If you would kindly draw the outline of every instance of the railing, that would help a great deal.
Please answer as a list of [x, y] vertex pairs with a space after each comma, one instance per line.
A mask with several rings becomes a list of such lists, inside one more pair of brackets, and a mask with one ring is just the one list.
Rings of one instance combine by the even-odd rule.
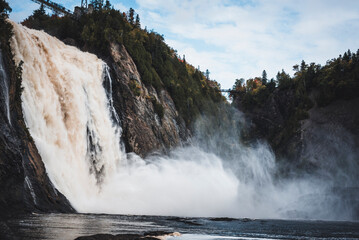
[[49, 0], [30, 0], [39, 4], [44, 4], [44, 6], [52, 10], [57, 14], [62, 14], [66, 15], [73, 16], [73, 13], [69, 10], [62, 6], [56, 3]]

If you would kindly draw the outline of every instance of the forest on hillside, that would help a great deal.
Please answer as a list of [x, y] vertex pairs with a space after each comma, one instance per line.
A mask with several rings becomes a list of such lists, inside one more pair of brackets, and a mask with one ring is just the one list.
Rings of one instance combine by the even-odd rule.
[[249, 80], [237, 79], [230, 94], [233, 101], [232, 105], [251, 116], [255, 123], [257, 128], [257, 132], [255, 137], [264, 137], [271, 145], [276, 152], [284, 152], [283, 156], [286, 157], [293, 151], [287, 148], [288, 142], [292, 140], [296, 136], [300, 138], [300, 129], [302, 120], [309, 119], [309, 110], [314, 107], [323, 108], [338, 100], [351, 100], [359, 97], [359, 49], [355, 54], [349, 50], [338, 57], [327, 61], [324, 66], [313, 63], [308, 64], [304, 61], [297, 65], [293, 66], [294, 74], [292, 77], [283, 70], [277, 73], [276, 78], [268, 79], [265, 71], [263, 71], [262, 76], [248, 79]]

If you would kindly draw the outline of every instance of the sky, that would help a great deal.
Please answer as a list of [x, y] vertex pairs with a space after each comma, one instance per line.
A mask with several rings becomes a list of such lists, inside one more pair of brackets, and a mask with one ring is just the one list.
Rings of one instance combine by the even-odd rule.
[[[209, 0], [109, 0], [115, 9], [127, 12], [131, 6], [139, 14], [141, 21], [141, 26], [163, 35], [167, 44], [178, 51], [179, 56], [185, 55], [186, 61], [204, 71], [209, 68], [211, 78], [219, 82], [223, 88], [231, 88], [236, 79], [261, 76], [263, 69], [267, 72], [269, 78], [275, 77], [276, 73], [283, 69], [292, 75], [292, 67], [304, 60], [308, 63], [314, 62], [324, 65], [326, 61], [339, 56], [349, 49], [356, 52], [359, 47], [359, 0]], [[31, 14], [39, 5], [29, 0], [7, 0], [14, 11], [10, 15], [10, 19], [19, 22]], [[77, 5], [81, 5], [81, 0], [53, 0], [71, 10]]]

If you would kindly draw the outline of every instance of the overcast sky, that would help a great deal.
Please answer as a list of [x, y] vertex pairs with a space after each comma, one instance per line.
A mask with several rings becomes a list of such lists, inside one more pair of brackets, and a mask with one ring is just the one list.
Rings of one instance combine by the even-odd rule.
[[[231, 88], [236, 78], [247, 78], [261, 76], [262, 70], [266, 70], [269, 78], [274, 77], [279, 70], [283, 69], [292, 74], [292, 66], [304, 60], [309, 63], [313, 62], [325, 64], [326, 60], [336, 57], [349, 49], [355, 52], [359, 47], [359, 0], [261, 0], [156, 0], [109, 0], [117, 10], [128, 11], [129, 7], [133, 7], [140, 16], [142, 26], [164, 35], [166, 42], [181, 55], [185, 54], [187, 61], [196, 67], [200, 66], [202, 71], [209, 69], [211, 78], [220, 82], [223, 88]], [[19, 22], [25, 18], [38, 8], [38, 4], [34, 3], [29, 0], [7, 0], [14, 11], [9, 15], [12, 20]], [[81, 0], [53, 0], [72, 10], [76, 5], [80, 5]]]

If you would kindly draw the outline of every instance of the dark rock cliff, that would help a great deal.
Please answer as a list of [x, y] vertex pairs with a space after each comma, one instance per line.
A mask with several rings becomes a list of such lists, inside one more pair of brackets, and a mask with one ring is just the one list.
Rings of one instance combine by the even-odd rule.
[[[167, 91], [163, 90], [159, 93], [151, 86], [147, 87], [143, 84], [139, 73], [135, 64], [123, 45], [111, 44], [111, 57], [109, 61], [113, 78], [113, 97], [115, 109], [119, 113], [121, 120], [121, 124], [123, 131], [122, 135], [126, 148], [126, 152], [134, 152], [140, 156], [144, 156], [154, 151], [165, 151], [170, 148], [181, 144], [181, 142], [187, 139], [189, 135], [189, 130], [187, 129], [183, 119], [179, 116], [174, 103], [171, 97]], [[162, 114], [156, 107], [162, 109]]]
[[[359, 109], [359, 98], [348, 100], [337, 100], [324, 107], [315, 106], [309, 110], [309, 118], [302, 121], [300, 128], [300, 137], [298, 143], [301, 147], [299, 155], [301, 162], [315, 166], [321, 169], [325, 169], [334, 175], [343, 174], [343, 180], [340, 184], [351, 186], [353, 182], [347, 182], [354, 179], [359, 181], [357, 171], [359, 168]], [[339, 165], [342, 169], [337, 169]]]
[[298, 103], [293, 90], [291, 89], [281, 90], [277, 89], [273, 93], [263, 105], [259, 107], [257, 106], [250, 109], [244, 109], [241, 104], [241, 99], [236, 99], [232, 104], [245, 113], [250, 123], [250, 127], [246, 130], [248, 139], [256, 139], [260, 138], [265, 139], [271, 144], [279, 160], [285, 165], [286, 172], [290, 168], [306, 170], [323, 169], [325, 165], [333, 170], [339, 160], [346, 163], [352, 162], [357, 170], [359, 155], [358, 147], [359, 145], [359, 112], [358, 105], [359, 98], [347, 100], [336, 100], [323, 107], [319, 107], [315, 100], [317, 92], [314, 89], [309, 95], [313, 105], [307, 112], [306, 116], [301, 120], [294, 116], [297, 109]]
[[296, 143], [300, 137], [300, 132], [295, 128], [298, 126], [291, 126], [291, 118], [297, 104], [297, 100], [294, 96], [294, 91], [290, 90], [282, 91], [277, 89], [261, 107], [255, 107], [248, 109], [243, 107], [240, 98], [236, 98], [232, 104], [241, 111], [244, 112], [249, 123], [249, 129], [246, 130], [245, 138], [252, 139], [264, 138], [269, 142], [279, 157], [296, 158], [299, 150]]
[[[20, 98], [21, 90], [17, 73], [18, 70], [14, 65], [9, 47], [5, 44], [1, 44], [1, 53], [3, 73], [0, 77], [1, 87], [4, 88], [4, 81], [7, 81], [8, 93], [2, 89], [0, 96], [2, 100], [0, 110], [0, 217], [8, 217], [15, 214], [40, 211], [63, 212], [73, 212], [74, 210], [65, 197], [54, 188], [47, 175], [45, 167], [33, 141], [27, 130], [23, 117]], [[4, 99], [9, 95], [10, 121], [7, 116]]]

